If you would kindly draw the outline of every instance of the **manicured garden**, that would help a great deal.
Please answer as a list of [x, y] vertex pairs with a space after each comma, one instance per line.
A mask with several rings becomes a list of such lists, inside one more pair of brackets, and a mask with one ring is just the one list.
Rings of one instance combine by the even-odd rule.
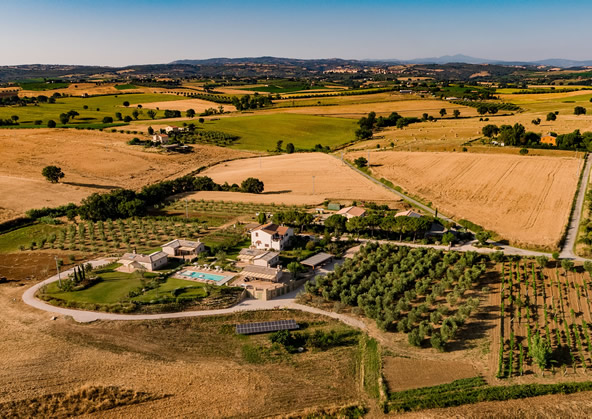
[[227, 287], [217, 287], [194, 281], [184, 280], [171, 277], [167, 271], [149, 272], [121, 272], [116, 270], [121, 264], [114, 263], [105, 267], [93, 270], [83, 267], [78, 268], [76, 275], [64, 276], [61, 281], [52, 282], [40, 290], [38, 297], [54, 305], [72, 308], [116, 312], [156, 312], [179, 311], [189, 307], [213, 308], [230, 306], [237, 302], [242, 289]]

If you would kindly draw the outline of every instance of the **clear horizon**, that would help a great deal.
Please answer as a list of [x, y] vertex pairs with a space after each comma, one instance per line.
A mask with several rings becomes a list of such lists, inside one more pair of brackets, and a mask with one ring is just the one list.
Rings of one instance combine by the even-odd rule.
[[[426, 0], [420, 6], [407, 1], [342, 1], [330, 0], [322, 2], [300, 1], [291, 4], [275, 1], [250, 1], [224, 0], [212, 4], [199, 1], [177, 0], [130, 0], [125, 2], [78, 0], [23, 0], [3, 6], [4, 23], [0, 28], [0, 34], [5, 41], [0, 54], [0, 65], [51, 64], [112, 66], [170, 63], [177, 60], [228, 57], [251, 57], [268, 56], [309, 59], [336, 58], [363, 60], [399, 59], [404, 60], [460, 54], [489, 60], [512, 61], [534, 61], [553, 58], [576, 60], [592, 60], [592, 55], [584, 43], [587, 38], [588, 15], [592, 10], [592, 3], [576, 0], [557, 8], [556, 2], [526, 0], [517, 5], [508, 0], [479, 2]], [[562, 22], [557, 30], [550, 30], [555, 22]], [[569, 29], [565, 30], [565, 21], [571, 22]]]

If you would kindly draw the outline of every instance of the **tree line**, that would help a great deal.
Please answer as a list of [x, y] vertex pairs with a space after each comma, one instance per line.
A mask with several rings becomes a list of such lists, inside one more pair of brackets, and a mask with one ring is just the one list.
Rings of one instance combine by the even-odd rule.
[[26, 212], [27, 217], [37, 219], [45, 216], [56, 217], [67, 216], [72, 219], [77, 215], [86, 220], [97, 221], [101, 220], [125, 218], [145, 215], [149, 206], [164, 202], [169, 196], [185, 192], [208, 191], [235, 191], [249, 193], [262, 193], [264, 189], [263, 182], [255, 178], [247, 178], [240, 185], [217, 184], [210, 178], [206, 176], [195, 176], [187, 175], [179, 178], [146, 186], [139, 192], [126, 189], [118, 189], [105, 194], [94, 193], [83, 200], [79, 206], [73, 204], [52, 208], [33, 209]]

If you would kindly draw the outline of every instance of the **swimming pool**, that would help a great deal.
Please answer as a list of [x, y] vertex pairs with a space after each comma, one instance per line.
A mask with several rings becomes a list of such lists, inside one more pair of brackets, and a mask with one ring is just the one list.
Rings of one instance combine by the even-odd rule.
[[197, 279], [211, 280], [217, 282], [218, 282], [226, 278], [226, 276], [222, 275], [217, 275], [209, 273], [193, 271], [184, 271], [179, 273], [181, 274], [181, 275]]

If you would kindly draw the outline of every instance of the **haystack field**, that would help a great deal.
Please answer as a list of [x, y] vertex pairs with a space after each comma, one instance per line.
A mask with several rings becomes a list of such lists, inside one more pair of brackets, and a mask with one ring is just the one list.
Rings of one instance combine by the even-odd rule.
[[[571, 205], [583, 160], [573, 158], [455, 153], [403, 152], [386, 151], [369, 153], [372, 173], [379, 178], [383, 177], [407, 190], [432, 202], [441, 212], [459, 219], [464, 218], [496, 232], [514, 244], [534, 247], [555, 248], [568, 221]], [[346, 155], [350, 159], [366, 156], [368, 152], [356, 152]]]
[[[194, 152], [187, 154], [167, 154], [158, 152], [146, 151], [142, 147], [125, 144], [133, 135], [92, 131], [60, 129], [23, 129], [21, 130], [0, 130], [0, 141], [2, 148], [0, 155], [0, 194], [4, 197], [0, 203], [0, 221], [20, 215], [27, 209], [78, 201], [93, 192], [121, 187], [136, 189], [147, 184], [189, 173], [199, 168], [227, 159], [250, 156], [249, 153], [205, 145], [194, 145]], [[60, 184], [50, 184], [41, 176], [41, 169], [48, 165], [56, 165], [62, 168], [65, 177]]]
[[[400, 201], [397, 196], [353, 171], [338, 159], [329, 155], [321, 153], [303, 153], [299, 154], [289, 154], [235, 161], [222, 163], [207, 170], [203, 173], [219, 183], [238, 183], [249, 177], [255, 177], [263, 181], [265, 186], [265, 192], [260, 195], [249, 196], [243, 193], [240, 200], [252, 200], [256, 202], [267, 203], [272, 202], [293, 205], [313, 205], [321, 203], [327, 199], [346, 203], [350, 203], [354, 200], [364, 200], [397, 205]], [[191, 197], [195, 199], [216, 199], [217, 195], [209, 193], [204, 194], [200, 193]], [[228, 197], [224, 195], [220, 199], [233, 201], [235, 197]], [[313, 175], [314, 179], [314, 193], [313, 190]]]

